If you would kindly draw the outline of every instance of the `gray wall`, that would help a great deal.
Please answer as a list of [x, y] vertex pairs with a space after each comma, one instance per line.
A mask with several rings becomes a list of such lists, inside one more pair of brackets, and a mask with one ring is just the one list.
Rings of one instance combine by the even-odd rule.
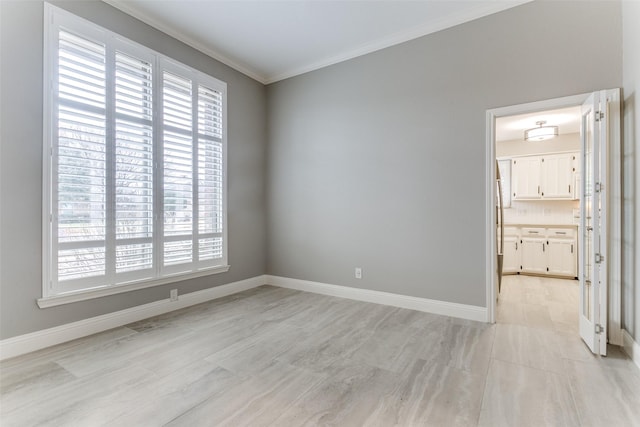
[[263, 85], [123, 13], [101, 2], [91, 1], [54, 3], [59, 6], [228, 83], [228, 178], [229, 272], [168, 285], [40, 310], [35, 301], [41, 296], [41, 247], [42, 166], [43, 42], [43, 3], [39, 1], [16, 2], [1, 0], [1, 6], [0, 137], [0, 339], [6, 338], [143, 304], [168, 297], [170, 288], [176, 288], [182, 294], [264, 274], [266, 235], [265, 228], [266, 90]]
[[640, 174], [638, 170], [640, 160], [638, 152], [640, 141], [639, 135], [640, 129], [640, 105], [638, 99], [638, 92], [640, 88], [640, 23], [640, 2], [625, 1], [622, 8], [623, 14], [623, 90], [624, 94], [623, 185], [624, 204], [623, 215], [623, 242], [624, 246], [623, 259], [623, 327], [629, 332], [636, 342], [640, 342], [640, 291], [638, 283], [640, 279], [640, 249], [637, 243], [640, 239], [640, 208], [637, 201], [640, 196]]
[[[323, 69], [268, 86], [269, 151], [267, 201], [268, 257], [267, 270], [269, 274], [409, 295], [485, 307], [485, 115], [486, 109], [622, 86], [621, 10], [618, 2], [534, 2]], [[355, 266], [363, 267], [363, 280], [354, 279]]]

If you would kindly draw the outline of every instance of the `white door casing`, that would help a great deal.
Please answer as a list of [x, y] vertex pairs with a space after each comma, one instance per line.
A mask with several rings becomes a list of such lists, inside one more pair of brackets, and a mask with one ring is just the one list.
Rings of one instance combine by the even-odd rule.
[[[608, 204], [609, 211], [606, 220], [609, 241], [604, 241], [606, 251], [610, 256], [607, 260], [607, 273], [609, 277], [608, 289], [600, 288], [602, 294], [601, 303], [609, 303], [603, 327], [608, 323], [608, 336], [611, 344], [622, 345], [621, 312], [621, 287], [622, 277], [620, 261], [622, 257], [621, 216], [621, 200], [622, 196], [621, 183], [621, 121], [622, 113], [621, 90], [617, 88], [600, 92], [606, 95], [606, 108], [608, 112], [608, 145], [607, 149], [609, 166], [608, 196], [613, 202]], [[584, 93], [575, 95], [489, 109], [486, 113], [486, 133], [485, 144], [486, 168], [485, 181], [486, 203], [485, 207], [487, 220], [485, 224], [486, 248], [485, 257], [487, 266], [485, 284], [486, 288], [487, 322], [495, 323], [496, 316], [497, 279], [495, 237], [496, 229], [495, 189], [496, 131], [496, 119], [503, 117], [570, 107], [580, 106], [592, 94]], [[575, 199], [579, 199], [582, 177], [584, 172], [580, 170], [579, 160], [576, 166], [574, 190]], [[607, 130], [600, 128], [604, 134]], [[578, 276], [582, 273], [578, 268]], [[580, 241], [583, 236], [578, 236]], [[606, 342], [600, 344], [605, 346]]]

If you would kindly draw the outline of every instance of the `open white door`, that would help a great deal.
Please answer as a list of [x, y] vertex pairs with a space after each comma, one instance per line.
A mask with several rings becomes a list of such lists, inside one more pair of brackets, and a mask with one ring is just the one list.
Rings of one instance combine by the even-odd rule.
[[580, 262], [579, 266], [580, 288], [580, 308], [579, 325], [580, 335], [593, 353], [606, 355], [607, 337], [607, 265], [608, 257], [606, 243], [608, 201], [606, 180], [608, 175], [607, 147], [608, 133], [607, 127], [608, 113], [606, 93], [604, 91], [592, 93], [582, 106], [581, 142], [582, 146], [582, 170], [580, 246]]

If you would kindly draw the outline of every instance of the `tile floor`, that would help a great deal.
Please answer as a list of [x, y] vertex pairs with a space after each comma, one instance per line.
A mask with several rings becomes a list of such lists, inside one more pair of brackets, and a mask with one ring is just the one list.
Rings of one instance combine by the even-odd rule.
[[414, 311], [265, 286], [2, 362], [0, 366], [0, 425], [4, 426], [164, 426], [303, 426], [328, 425], [343, 426], [629, 426], [640, 425], [640, 370], [618, 349], [610, 346], [608, 358], [593, 357], [577, 336], [577, 282], [508, 275], [498, 307], [498, 324], [490, 325]]

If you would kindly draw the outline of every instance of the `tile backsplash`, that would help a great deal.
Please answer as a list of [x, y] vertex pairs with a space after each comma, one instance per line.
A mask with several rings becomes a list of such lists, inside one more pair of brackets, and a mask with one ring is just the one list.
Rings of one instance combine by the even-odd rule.
[[504, 220], [505, 224], [576, 224], [579, 222], [579, 201], [545, 201], [512, 201], [512, 207], [504, 209]]

